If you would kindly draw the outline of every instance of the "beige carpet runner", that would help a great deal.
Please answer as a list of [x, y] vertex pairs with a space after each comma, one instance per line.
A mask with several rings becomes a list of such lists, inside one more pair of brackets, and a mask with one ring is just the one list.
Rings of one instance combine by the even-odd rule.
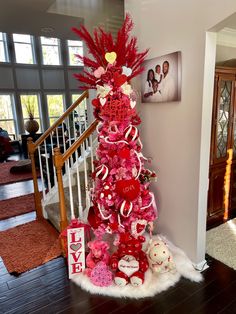
[[206, 252], [211, 256], [225, 264], [230, 267], [236, 270], [236, 218], [235, 218], [219, 226], [208, 231], [207, 232], [206, 248]]

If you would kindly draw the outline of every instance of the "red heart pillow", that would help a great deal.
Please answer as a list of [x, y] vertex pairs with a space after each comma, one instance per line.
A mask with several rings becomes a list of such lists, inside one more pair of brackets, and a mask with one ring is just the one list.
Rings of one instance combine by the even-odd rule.
[[116, 191], [120, 196], [126, 200], [131, 201], [137, 198], [140, 192], [140, 183], [138, 180], [132, 179], [130, 180], [121, 180], [116, 182]]

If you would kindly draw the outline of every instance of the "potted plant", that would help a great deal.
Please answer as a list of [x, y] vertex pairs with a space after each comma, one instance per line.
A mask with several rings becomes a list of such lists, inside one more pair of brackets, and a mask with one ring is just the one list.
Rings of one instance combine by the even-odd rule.
[[29, 117], [29, 120], [26, 121], [24, 125], [26, 131], [30, 133], [30, 134], [34, 134], [35, 133], [39, 130], [39, 126], [38, 122], [34, 119], [35, 108], [35, 104], [31, 102], [28, 101], [28, 102], [24, 104], [24, 105]]

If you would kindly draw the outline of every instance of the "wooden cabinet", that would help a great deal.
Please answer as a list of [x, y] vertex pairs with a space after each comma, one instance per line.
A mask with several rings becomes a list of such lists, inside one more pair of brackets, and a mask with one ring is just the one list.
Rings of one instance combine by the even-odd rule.
[[210, 226], [219, 220], [223, 220], [224, 210], [224, 178], [226, 167], [227, 155], [227, 151], [229, 148], [233, 148], [233, 160], [231, 174], [230, 199], [229, 202], [229, 211], [230, 216], [236, 208], [236, 68], [228, 68], [218, 67], [215, 72], [214, 96], [213, 100], [212, 123], [210, 160], [209, 175], [208, 207], [207, 224]]

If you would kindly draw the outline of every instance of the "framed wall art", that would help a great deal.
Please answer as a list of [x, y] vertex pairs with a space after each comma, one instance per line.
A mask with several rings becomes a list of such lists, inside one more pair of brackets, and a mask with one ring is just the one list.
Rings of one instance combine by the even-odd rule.
[[144, 63], [145, 70], [143, 73], [141, 78], [142, 82], [142, 91], [141, 89], [143, 103], [162, 102], [166, 102], [179, 101], [181, 98], [181, 52], [180, 51], [172, 53], [166, 55], [147, 60]]

